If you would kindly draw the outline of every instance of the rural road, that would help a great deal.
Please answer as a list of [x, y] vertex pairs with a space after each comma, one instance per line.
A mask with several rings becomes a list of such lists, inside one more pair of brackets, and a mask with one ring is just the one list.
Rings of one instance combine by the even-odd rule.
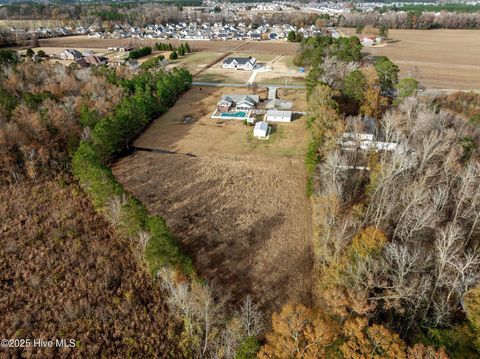
[[[191, 83], [194, 86], [215, 87], [237, 87], [239, 88], [244, 87], [248, 87], [252, 86], [251, 84], [227, 83], [221, 83], [201, 82], [197, 82], [195, 81]], [[307, 88], [303, 85], [287, 85], [267, 84], [257, 84], [257, 87], [273, 87], [289, 89], [304, 89]]]

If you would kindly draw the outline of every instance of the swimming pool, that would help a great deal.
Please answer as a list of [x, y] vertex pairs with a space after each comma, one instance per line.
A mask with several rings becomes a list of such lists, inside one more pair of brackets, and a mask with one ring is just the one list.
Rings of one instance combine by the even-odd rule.
[[226, 112], [219, 115], [222, 117], [230, 117], [245, 118], [247, 114], [246, 112], [242, 111], [237, 111], [235, 112]]

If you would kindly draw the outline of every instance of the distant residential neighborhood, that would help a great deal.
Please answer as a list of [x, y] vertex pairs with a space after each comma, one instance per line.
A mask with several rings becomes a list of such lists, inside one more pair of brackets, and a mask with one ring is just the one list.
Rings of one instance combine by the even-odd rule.
[[18, 28], [10, 27], [9, 30], [12, 36], [19, 38], [45, 38], [76, 35], [85, 35], [93, 39], [124, 39], [128, 38], [137, 39], [155, 39], [164, 40], [168, 39], [189, 40], [254, 40], [258, 41], [279, 40], [283, 40], [287, 41], [288, 34], [292, 31], [301, 34], [302, 38], [306, 38], [320, 34], [328, 33], [332, 30], [318, 28], [314, 25], [303, 27], [299, 27], [288, 24], [264, 24], [259, 26], [247, 25], [244, 22], [223, 24], [219, 22], [214, 24], [193, 22], [189, 23], [181, 22], [180, 23], [156, 24], [152, 24], [142, 28], [129, 25], [116, 24], [112, 26], [111, 30], [104, 30], [101, 26], [93, 25], [86, 27], [74, 27], [69, 26], [50, 28], [39, 28], [32, 30], [26, 30]]

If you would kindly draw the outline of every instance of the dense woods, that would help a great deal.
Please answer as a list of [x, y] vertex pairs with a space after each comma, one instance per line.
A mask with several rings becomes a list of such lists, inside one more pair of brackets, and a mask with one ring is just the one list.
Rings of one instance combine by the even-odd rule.
[[183, 324], [170, 315], [161, 286], [153, 281], [137, 259], [139, 253], [133, 250], [129, 240], [121, 237], [106, 220], [93, 209], [90, 201], [68, 175], [61, 175], [56, 178], [35, 182], [28, 180], [9, 186], [0, 186], [1, 247], [0, 252], [0, 311], [2, 315], [0, 331], [4, 337], [15, 339], [30, 338], [57, 339], [66, 338], [75, 340], [76, 348], [2, 348], [2, 353], [11, 357], [63, 358], [80, 357], [88, 358], [97, 357], [133, 357], [182, 358], [177, 345]]
[[[438, 103], [405, 97], [415, 93], [415, 80], [398, 83], [398, 68], [385, 57], [369, 63], [359, 62], [360, 58], [337, 53], [333, 41], [321, 39], [304, 42], [304, 52], [299, 58], [313, 65], [309, 76], [309, 124], [311, 140], [306, 160], [311, 176], [308, 190], [314, 204], [316, 280], [314, 308], [289, 304], [273, 317], [273, 328], [260, 352], [260, 357], [297, 358], [313, 357], [376, 358], [469, 358], [478, 356], [478, 289], [480, 270], [479, 192], [480, 174], [478, 144], [480, 132], [474, 123], [438, 110]], [[461, 104], [462, 99], [476, 105], [474, 96], [456, 94], [441, 102]], [[402, 96], [393, 101], [386, 95], [398, 88]], [[368, 133], [373, 139], [370, 149], [362, 149]], [[345, 104], [355, 100], [359, 104], [345, 113]], [[384, 143], [395, 143], [394, 150], [386, 150]], [[353, 139], [346, 143], [345, 136]]]
[[374, 11], [366, 13], [354, 12], [342, 15], [338, 18], [338, 26], [353, 27], [371, 25], [379, 28], [383, 26], [392, 29], [419, 29], [423, 30], [430, 29], [476, 29], [480, 28], [480, 14], [477, 12], [439, 12], [441, 13], [414, 10], [398, 12], [394, 11], [382, 12]]
[[197, 0], [179, 0], [177, 1], [163, 1], [160, 3], [147, 3], [137, 4], [133, 3], [117, 4], [48, 4], [32, 3], [10, 4], [0, 7], [0, 19], [7, 20], [53, 20], [70, 21], [74, 20], [83, 22], [89, 25], [93, 23], [101, 25], [103, 21], [122, 22], [129, 22], [133, 25], [145, 25], [157, 22], [181, 20], [182, 16], [181, 6], [197, 6], [201, 5], [201, 1]]
[[[2, 172], [0, 182], [14, 182], [26, 177], [37, 180], [68, 167], [69, 158], [78, 143], [80, 137], [86, 135], [93, 123], [110, 112], [116, 105], [124, 93], [123, 89], [112, 84], [103, 76], [99, 76], [88, 70], [80, 70], [74, 71], [60, 64], [24, 62], [15, 65], [9, 60], [3, 60], [11, 65], [0, 70], [0, 167]], [[3, 51], [1, 57], [7, 54]]]
[[[2, 63], [1, 141], [2, 159], [2, 196], [14, 189], [19, 195], [10, 198], [2, 208], [2, 216], [8, 219], [9, 250], [0, 252], [17, 271], [4, 270], [2, 282], [16, 287], [5, 287], [9, 300], [4, 309], [14, 312], [2, 329], [13, 337], [24, 333], [30, 335], [41, 333], [49, 337], [55, 337], [58, 331], [77, 339], [79, 345], [85, 345], [82, 351], [85, 356], [188, 357], [253, 358], [260, 347], [258, 340], [264, 328], [262, 315], [250, 297], [246, 296], [238, 307], [233, 307], [221, 289], [206, 283], [197, 277], [190, 259], [184, 255], [162, 218], [149, 214], [144, 206], [117, 182], [108, 166], [151, 121], [169, 108], [183, 92], [190, 88], [192, 77], [187, 70], [180, 68], [166, 72], [150, 65], [134, 74], [124, 68], [112, 69], [105, 67], [78, 70], [55, 64], [23, 62], [12, 52], [0, 52]], [[96, 273], [97, 284], [89, 299], [83, 298], [80, 290], [65, 294], [66, 312], [55, 317], [50, 299], [58, 297], [40, 293], [25, 308], [43, 308], [53, 324], [48, 326], [45, 320], [31, 330], [26, 319], [21, 324], [16, 316], [25, 312], [12, 308], [18, 289], [28, 295], [41, 280], [50, 281], [49, 273], [43, 272], [56, 265], [64, 269], [58, 275], [71, 281], [95, 280], [92, 273]], [[25, 258], [16, 255], [21, 247], [28, 251], [35, 244], [35, 239], [45, 241], [44, 255], [36, 263], [39, 277], [31, 287], [28, 280], [12, 278], [25, 272], [18, 270]], [[64, 262], [54, 249], [57, 240], [70, 249], [72, 257]], [[12, 237], [19, 221], [23, 222], [28, 219], [30, 226]], [[25, 204], [21, 199], [32, 185], [34, 193]], [[89, 202], [72, 181], [71, 173], [89, 198]], [[80, 257], [74, 254], [84, 246], [90, 247]], [[102, 331], [102, 340], [93, 341], [99, 327]], [[102, 260], [104, 252], [110, 255], [108, 264]], [[98, 247], [103, 240], [109, 244], [100, 251]], [[71, 267], [76, 268], [74, 277], [66, 271]], [[100, 261], [101, 270], [88, 261]], [[97, 238], [97, 242], [84, 242], [90, 236]], [[74, 211], [81, 212], [82, 216], [70, 216]], [[121, 271], [115, 266], [126, 261]], [[114, 315], [116, 310], [121, 310], [122, 315]], [[24, 275], [31, 275], [29, 266]], [[112, 340], [112, 345], [100, 345]], [[88, 321], [90, 315], [97, 319]]]
[[[84, 355], [182, 357], [173, 338], [182, 331], [181, 323], [170, 318], [161, 294], [161, 285], [148, 276], [167, 264], [179, 269], [185, 275], [193, 273], [191, 263], [181, 252], [162, 218], [148, 215], [138, 201], [124, 192], [103, 162], [113, 158], [150, 120], [171, 105], [179, 94], [189, 87], [192, 76], [183, 68], [169, 73], [151, 70], [133, 74], [124, 69], [113, 70], [108, 68], [74, 70], [59, 64], [37, 63], [20, 60], [13, 51], [1, 51], [0, 56], [2, 63], [0, 101], [0, 147], [2, 156], [1, 195], [9, 197], [2, 202], [2, 216], [5, 220], [3, 231], [9, 244], [1, 252], [2, 262], [10, 268], [2, 270], [2, 293], [6, 296], [3, 310], [12, 314], [3, 323], [2, 333], [7, 333], [12, 337], [25, 336], [54, 338], [62, 333], [76, 339], [83, 348]], [[90, 203], [71, 181], [71, 159], [73, 155], [73, 171], [83, 185], [88, 181], [88, 194], [103, 218], [95, 214]], [[45, 243], [38, 261], [27, 264], [19, 251], [39, 253], [36, 240]], [[77, 288], [67, 294], [43, 283], [57, 283], [62, 278]], [[64, 301], [63, 312], [55, 314], [54, 299]], [[16, 309], [15, 303], [19, 301], [19, 291], [25, 294], [26, 305]], [[43, 320], [39, 320], [31, 313], [43, 313]], [[84, 154], [88, 142], [94, 151]], [[51, 267], [64, 269], [56, 274], [50, 271]], [[29, 283], [34, 269], [38, 278]], [[88, 281], [96, 282], [95, 289], [90, 288]], [[114, 314], [120, 306], [124, 315]], [[35, 291], [35, 301], [31, 301], [31, 291]], [[80, 176], [98, 170], [90, 177]], [[108, 261], [103, 260], [103, 253], [108, 253]], [[23, 310], [30, 310], [30, 315], [22, 315]], [[125, 262], [120, 271], [118, 261]], [[95, 333], [102, 330], [102, 339]], [[38, 291], [39, 286], [45, 289], [45, 293]], [[72, 255], [64, 257], [62, 251]], [[74, 252], [62, 249], [59, 244]], [[56, 294], [48, 294], [53, 289]]]

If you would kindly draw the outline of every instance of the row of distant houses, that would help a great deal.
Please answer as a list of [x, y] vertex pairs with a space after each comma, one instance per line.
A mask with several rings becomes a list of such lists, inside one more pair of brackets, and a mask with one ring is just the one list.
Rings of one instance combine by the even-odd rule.
[[175, 39], [206, 40], [276, 40], [287, 39], [289, 31], [296, 31], [307, 37], [322, 33], [322, 29], [318, 29], [314, 26], [297, 28], [297, 27], [287, 24], [270, 26], [269, 24], [261, 25], [255, 28], [250, 25], [248, 26], [242, 23], [236, 24], [225, 24], [217, 23], [211, 24], [205, 23], [201, 24], [193, 23], [187, 24], [183, 22], [178, 24], [156, 25], [150, 25], [143, 29], [137, 28], [131, 28], [127, 29], [123, 28], [114, 29], [111, 34], [105, 34], [105, 37], [123, 38], [130, 37], [157, 39], [167, 39], [171, 38]]
[[40, 27], [36, 29], [27, 31], [23, 29], [10, 28], [12, 35], [25, 38], [43, 38], [74, 35], [85, 35], [91, 38], [96, 38], [100, 39], [107, 38], [168, 39], [197, 40], [252, 40], [256, 41], [275, 40], [286, 40], [290, 31], [301, 33], [304, 38], [306, 38], [320, 34], [327, 34], [330, 30], [317, 28], [313, 25], [304, 27], [298, 27], [288, 24], [271, 25], [267, 23], [256, 27], [241, 22], [224, 24], [220, 23], [202, 23], [190, 22], [192, 23], [178, 22], [180, 23], [157, 24], [149, 25], [143, 28], [124, 24], [114, 24], [111, 29], [107, 30], [100, 26], [94, 25], [87, 27], [80, 26], [76, 27], [67, 26], [51, 28], [46, 28]]

